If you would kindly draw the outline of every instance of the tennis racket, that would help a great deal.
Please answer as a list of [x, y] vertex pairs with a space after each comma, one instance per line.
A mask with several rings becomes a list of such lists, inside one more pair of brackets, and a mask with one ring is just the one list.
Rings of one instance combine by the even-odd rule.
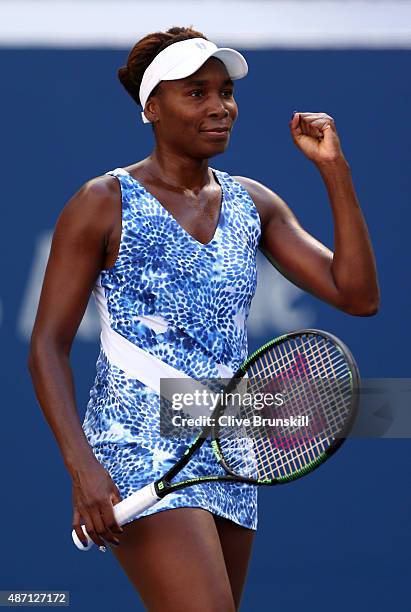
[[[327, 460], [341, 445], [351, 429], [358, 409], [358, 391], [360, 380], [357, 366], [349, 349], [332, 334], [317, 329], [305, 329], [283, 335], [265, 344], [247, 358], [224, 389], [224, 398], [237, 389], [240, 381], [245, 385], [248, 398], [258, 398], [260, 402], [248, 402], [234, 408], [234, 422], [226, 417], [233, 408], [223, 398], [212, 412], [208, 423], [195, 438], [175, 465], [157, 481], [149, 484], [114, 506], [115, 517], [120, 526], [146, 510], [170, 493], [200, 483], [218, 481], [242, 482], [257, 485], [277, 485], [295, 480], [311, 472]], [[216, 462], [225, 469], [223, 474], [211, 474], [195, 479], [178, 481], [178, 475], [205, 441], [210, 438]], [[89, 544], [85, 548], [73, 529], [72, 536], [79, 550], [89, 550], [93, 544], [83, 524], [82, 529]]]

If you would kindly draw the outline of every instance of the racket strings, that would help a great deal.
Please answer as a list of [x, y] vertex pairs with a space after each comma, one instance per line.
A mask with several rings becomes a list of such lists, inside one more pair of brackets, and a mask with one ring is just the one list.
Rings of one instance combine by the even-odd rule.
[[[253, 423], [254, 406], [241, 406], [241, 425], [221, 428], [219, 437], [221, 449], [227, 464], [233, 472], [258, 480], [285, 477], [302, 470], [324, 453], [343, 430], [349, 413], [352, 395], [351, 371], [341, 351], [330, 341], [324, 338], [306, 335], [288, 340], [263, 352], [248, 369], [249, 383], [246, 393], [266, 392], [270, 390], [280, 391], [285, 385], [287, 390], [286, 399], [282, 406], [264, 407], [261, 412], [276, 420], [276, 426], [258, 428], [243, 423], [248, 417]], [[309, 426], [299, 424], [295, 426], [281, 425], [281, 421], [296, 415], [308, 418]]]
[[[330, 364], [330, 356], [327, 345], [325, 345], [326, 351], [318, 351], [318, 344], [317, 350], [311, 351], [313, 342], [308, 343], [306, 342], [304, 347], [305, 353], [306, 370], [303, 374], [309, 374], [309, 384], [297, 385], [294, 388], [300, 391], [298, 399], [303, 400], [303, 404], [299, 402], [300, 413], [302, 405], [311, 409], [305, 411], [314, 421], [315, 427], [311, 426], [309, 430], [304, 431], [304, 436], [299, 435], [297, 438], [290, 437], [290, 433], [294, 433], [296, 429], [279, 432], [289, 437], [280, 436], [281, 447], [288, 449], [283, 465], [288, 466], [291, 464], [293, 469], [305, 467], [302, 459], [301, 452], [303, 451], [310, 462], [316, 457], [312, 451], [316, 449], [323, 451], [328, 443], [330, 443], [329, 436], [319, 440], [314, 438], [314, 434], [325, 433], [322, 431], [316, 431], [319, 424], [322, 429], [331, 429], [329, 418], [325, 424], [323, 416], [329, 416], [330, 413], [323, 401], [325, 394], [313, 393], [319, 389], [317, 384], [314, 388], [311, 381], [316, 378], [317, 370], [316, 365], [320, 363], [323, 372], [329, 372], [330, 368], [325, 366]], [[296, 407], [296, 397], [288, 392], [287, 400], [289, 405]], [[289, 367], [294, 351], [289, 352], [283, 351], [286, 356], [285, 362]], [[295, 444], [299, 445], [299, 454], [290, 452]], [[313, 402], [314, 400], [317, 410], [312, 411]], [[278, 447], [278, 435], [274, 440]], [[329, 391], [326, 396], [329, 401], [330, 396]], [[338, 414], [334, 409], [331, 414]], [[309, 439], [306, 441], [307, 434], [309, 434]], [[323, 389], [323, 382], [319, 388]], [[311, 358], [315, 355], [316, 361]], [[307, 390], [309, 394], [309, 398], [307, 398]], [[328, 358], [326, 363], [325, 356]], [[267, 363], [267, 357], [264, 362]], [[297, 378], [301, 379], [301, 375]]]
[[[306, 353], [305, 354], [307, 368], [309, 369], [310, 376], [307, 380], [306, 384], [300, 384], [300, 380], [297, 381], [298, 385], [287, 385], [287, 405], [292, 405], [294, 410], [297, 399], [304, 401], [306, 400], [305, 394], [315, 388], [317, 395], [317, 400], [320, 402], [323, 415], [329, 417], [328, 422], [328, 428], [332, 429], [331, 423], [333, 419], [337, 427], [339, 426], [335, 418], [340, 416], [339, 411], [332, 410], [333, 404], [337, 401], [344, 401], [344, 395], [343, 384], [345, 388], [345, 395], [349, 398], [351, 394], [351, 383], [350, 372], [342, 356], [333, 361], [326, 345], [324, 350], [328, 351], [326, 364], [323, 352], [313, 350], [311, 355], [305, 346]], [[283, 370], [285, 365], [278, 362], [273, 363], [259, 370], [259, 374], [271, 370], [269, 380], [274, 375], [278, 380], [280, 379], [281, 365]], [[321, 357], [321, 373], [327, 372], [327, 377], [317, 378], [314, 358]], [[250, 393], [254, 392], [265, 386], [263, 381], [268, 378], [263, 379], [258, 375], [258, 384], [254, 384], [248, 388]], [[290, 357], [289, 355], [286, 365], [288, 369], [287, 375], [289, 376], [290, 369]], [[331, 381], [333, 394], [330, 395], [330, 386], [323, 381]], [[333, 369], [333, 377], [328, 376], [331, 370], [330, 365], [334, 365]], [[263, 356], [264, 363], [267, 363], [268, 356]], [[281, 407], [277, 410], [281, 413]], [[295, 357], [295, 350], [292, 355]]]

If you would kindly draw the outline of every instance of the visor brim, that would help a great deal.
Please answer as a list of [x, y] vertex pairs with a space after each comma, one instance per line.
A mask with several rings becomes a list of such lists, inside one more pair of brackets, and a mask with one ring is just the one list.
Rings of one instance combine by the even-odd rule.
[[248, 72], [248, 66], [246, 61], [242, 54], [235, 50], [230, 48], [220, 48], [215, 51], [211, 51], [197, 55], [193, 55], [183, 62], [169, 71], [167, 75], [163, 76], [162, 80], [178, 80], [189, 76], [193, 74], [202, 67], [205, 62], [211, 57], [215, 57], [223, 62], [231, 79], [235, 80], [240, 79], [246, 76]]

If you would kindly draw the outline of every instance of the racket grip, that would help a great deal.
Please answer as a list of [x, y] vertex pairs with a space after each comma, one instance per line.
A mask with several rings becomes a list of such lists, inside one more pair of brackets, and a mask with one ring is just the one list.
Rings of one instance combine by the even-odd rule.
[[[114, 506], [114, 515], [118, 524], [121, 526], [134, 516], [141, 513], [156, 504], [160, 499], [156, 493], [154, 483], [150, 483], [138, 491], [134, 493]], [[88, 551], [94, 544], [86, 530], [85, 525], [82, 525], [81, 528], [87, 540], [87, 547], [84, 546], [73, 529], [72, 532], [72, 538], [74, 543], [79, 550]]]

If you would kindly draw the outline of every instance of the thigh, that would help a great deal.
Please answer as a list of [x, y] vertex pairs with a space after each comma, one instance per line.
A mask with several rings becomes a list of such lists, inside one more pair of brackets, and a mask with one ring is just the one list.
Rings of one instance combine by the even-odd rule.
[[234, 612], [235, 608], [229, 579], [226, 568], [218, 531], [212, 514], [200, 508], [179, 508], [162, 511], [133, 521], [123, 526], [125, 532], [119, 536], [120, 546], [109, 546], [130, 580], [138, 591], [147, 609], [152, 612]]
[[238, 611], [245, 582], [255, 534], [255, 530], [249, 529], [241, 526], [231, 521], [215, 515], [215, 522], [218, 531], [222, 549], [236, 608]]

